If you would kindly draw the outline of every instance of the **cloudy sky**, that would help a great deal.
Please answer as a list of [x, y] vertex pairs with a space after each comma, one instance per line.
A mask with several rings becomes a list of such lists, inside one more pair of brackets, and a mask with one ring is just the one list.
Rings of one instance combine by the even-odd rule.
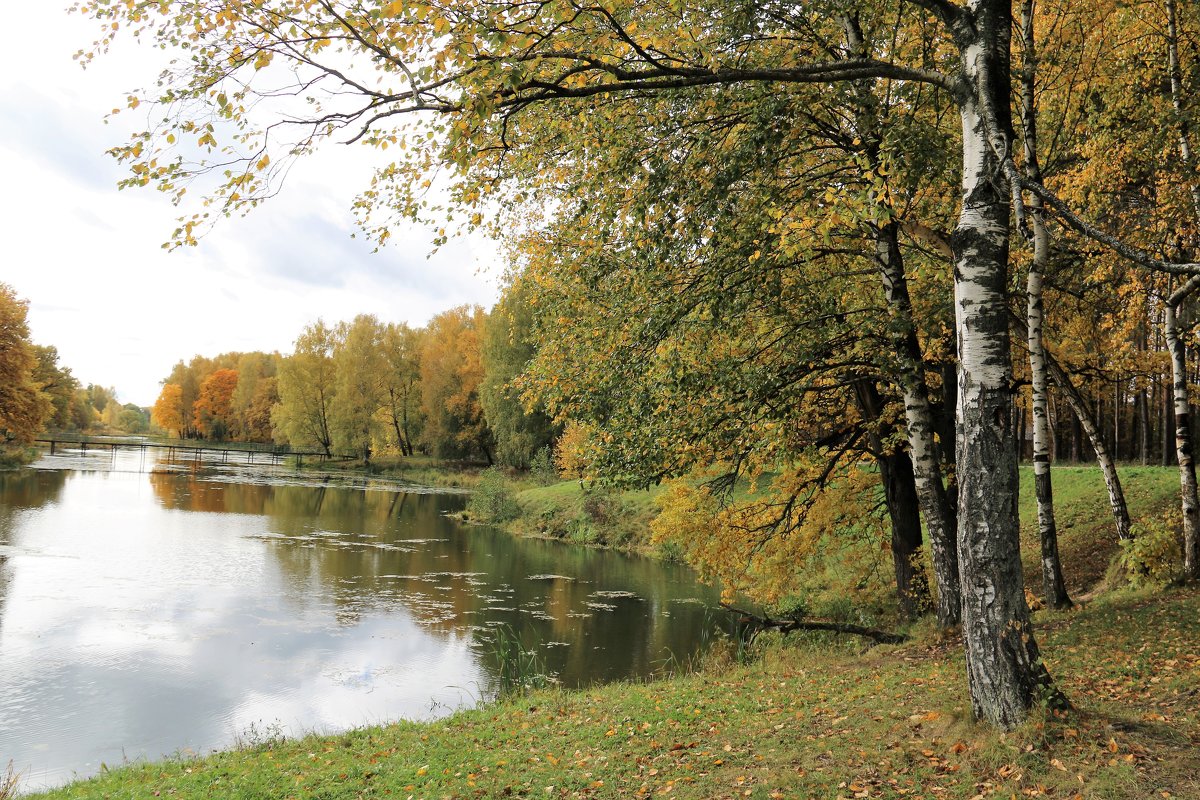
[[369, 312], [384, 320], [422, 324], [435, 313], [461, 303], [494, 303], [500, 266], [492, 245], [485, 240], [458, 240], [429, 258], [431, 232], [421, 228], [397, 231], [386, 250], [376, 254], [362, 237], [353, 240], [352, 198], [369, 180], [371, 162], [365, 148], [331, 147], [293, 171], [281, 195], [243, 219], [224, 221], [196, 247], [167, 252], [162, 247], [181, 212], [154, 190], [116, 190], [122, 171], [104, 152], [122, 141], [123, 117], [105, 125], [104, 114], [123, 103], [128, 91], [152, 82], [163, 55], [131, 45], [83, 70], [71, 57], [95, 38], [87, 21], [66, 14], [67, 0], [41, 0], [25, 6], [20, 27], [37, 35], [10, 36], [0, 52], [0, 160], [4, 186], [0, 193], [0, 279], [30, 301], [29, 321], [35, 342], [58, 346], [62, 361], [82, 382], [115, 386], [122, 401], [150, 405], [172, 365], [193, 355], [252, 350], [288, 350], [302, 327], [320, 316], [330, 322]]

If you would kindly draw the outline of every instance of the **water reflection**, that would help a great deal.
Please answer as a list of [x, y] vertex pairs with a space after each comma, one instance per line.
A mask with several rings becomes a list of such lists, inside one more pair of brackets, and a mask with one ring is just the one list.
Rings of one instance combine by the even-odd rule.
[[462, 508], [462, 496], [411, 493], [375, 484], [368, 490], [276, 473], [42, 470], [0, 477], [0, 757], [34, 772], [34, 783], [51, 783], [98, 770], [100, 762], [227, 746], [238, 732], [278, 722], [290, 733], [441, 713], [484, 695], [497, 669], [487, 641], [499, 625], [537, 649], [566, 686], [647, 674], [668, 659], [686, 659], [696, 652], [714, 623], [705, 607], [716, 598], [681, 568], [548, 542], [522, 540], [485, 528], [463, 526], [444, 514]]
[[0, 473], [0, 636], [3, 632], [5, 616], [4, 611], [13, 578], [13, 569], [9, 562], [13, 535], [19, 524], [19, 516], [33, 509], [56, 502], [68, 478], [68, 473], [57, 471], [52, 472], [36, 471], [16, 471]]
[[362, 614], [403, 608], [431, 632], [471, 632], [499, 625], [510, 627], [529, 644], [541, 645], [548, 665], [567, 686], [650, 673], [667, 658], [692, 651], [708, 594], [698, 590], [689, 572], [676, 567], [551, 542], [520, 540], [488, 528], [466, 527], [444, 515], [462, 508], [462, 497], [387, 491], [358, 491], [341, 488], [215, 483], [201, 476], [158, 473], [149, 476], [157, 500], [168, 509], [201, 512], [261, 515], [268, 525], [261, 537], [288, 584], [288, 597], [300, 604], [316, 598], [336, 608], [339, 625], [357, 625]]

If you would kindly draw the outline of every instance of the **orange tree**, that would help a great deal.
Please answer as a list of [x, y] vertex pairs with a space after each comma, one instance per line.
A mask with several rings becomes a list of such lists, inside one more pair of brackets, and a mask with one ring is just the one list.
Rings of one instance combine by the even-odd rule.
[[55, 412], [50, 398], [39, 386], [34, 376], [38, 365], [38, 353], [30, 339], [26, 320], [28, 306], [26, 301], [19, 299], [10, 286], [0, 283], [0, 443], [23, 445], [31, 443], [43, 424]]

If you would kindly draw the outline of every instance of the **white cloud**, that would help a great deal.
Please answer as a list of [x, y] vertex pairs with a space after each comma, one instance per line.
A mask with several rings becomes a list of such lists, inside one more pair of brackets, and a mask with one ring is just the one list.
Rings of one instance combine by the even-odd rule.
[[395, 232], [394, 244], [377, 254], [363, 237], [355, 238], [350, 202], [370, 176], [371, 156], [364, 148], [329, 146], [295, 169], [282, 193], [245, 219], [225, 220], [195, 248], [168, 253], [161, 248], [181, 213], [157, 192], [115, 189], [121, 170], [103, 151], [122, 142], [131, 120], [119, 115], [106, 125], [104, 115], [123, 103], [128, 90], [152, 82], [165, 57], [160, 51], [128, 44], [83, 71], [70, 56], [95, 38], [87, 21], [68, 15], [54, 3], [38, 3], [23, 11], [22, 27], [43, 32], [39, 37], [19, 37], [0, 51], [0, 166], [6, 181], [0, 200], [0, 279], [30, 301], [30, 325], [37, 343], [57, 345], [63, 361], [82, 382], [117, 386], [121, 400], [152, 404], [160, 382], [177, 360], [235, 350], [287, 350], [303, 326], [319, 317], [332, 321], [371, 312], [383, 319], [421, 324], [438, 311], [463, 303], [491, 304], [497, 294], [498, 260], [489, 242], [473, 239], [455, 241], [430, 258], [432, 232], [417, 228]]

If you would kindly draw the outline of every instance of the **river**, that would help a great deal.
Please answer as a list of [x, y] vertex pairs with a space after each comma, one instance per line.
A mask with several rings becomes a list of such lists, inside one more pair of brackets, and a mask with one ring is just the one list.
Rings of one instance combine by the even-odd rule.
[[435, 718], [490, 697], [497, 682], [497, 637], [518, 637], [565, 687], [644, 677], [695, 658], [727, 621], [714, 608], [718, 596], [681, 566], [553, 542], [530, 540], [446, 518], [465, 504], [463, 495], [418, 490], [374, 480], [295, 473], [263, 465], [168, 463], [137, 451], [107, 452], [45, 454], [31, 469], [0, 474], [0, 770], [10, 759], [27, 789], [51, 786], [129, 761], [198, 754], [273, 737], [336, 730], [393, 720]]

